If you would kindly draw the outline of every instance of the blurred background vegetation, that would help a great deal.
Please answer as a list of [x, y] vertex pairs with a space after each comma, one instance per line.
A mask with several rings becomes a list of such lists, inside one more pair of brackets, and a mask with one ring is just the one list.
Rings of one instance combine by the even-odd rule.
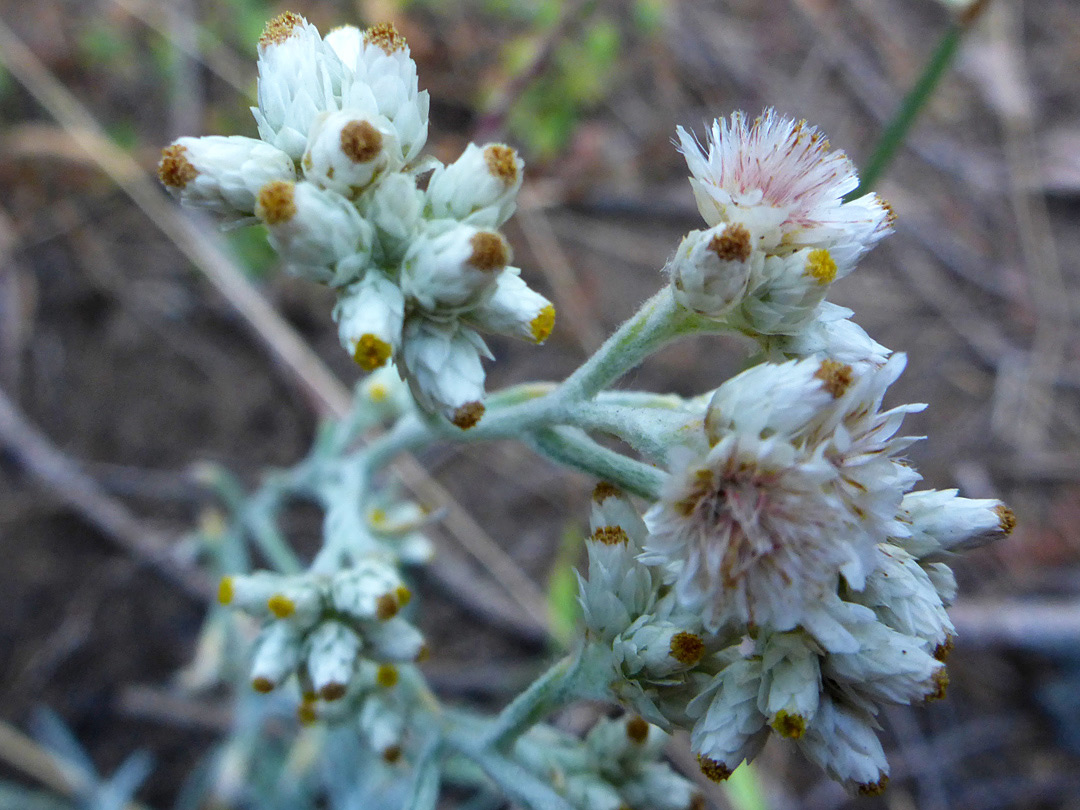
[[[259, 227], [222, 234], [179, 211], [153, 178], [159, 149], [180, 134], [254, 134], [255, 46], [264, 22], [287, 7], [253, 0], [0, 0], [0, 585], [0, 779], [0, 807], [25, 808], [18, 784], [65, 793], [76, 773], [116, 773], [117, 791], [149, 775], [138, 797], [151, 807], [171, 807], [186, 774], [228, 725], [232, 709], [224, 693], [193, 692], [177, 674], [191, 660], [205, 607], [199, 578], [173, 549], [193, 526], [214, 526], [216, 505], [198, 465], [217, 462], [251, 484], [267, 466], [291, 464], [304, 453], [319, 419], [339, 411], [358, 373], [338, 347], [326, 293], [282, 275]], [[889, 712], [884, 719], [894, 777], [886, 797], [857, 804], [895, 808], [1080, 808], [1080, 269], [1080, 12], [1074, 0], [991, 1], [941, 66], [947, 69], [876, 186], [898, 212], [897, 229], [835, 293], [876, 340], [911, 357], [893, 400], [930, 402], [911, 429], [930, 438], [910, 452], [928, 487], [959, 486], [968, 497], [1002, 497], [1015, 508], [1021, 524], [1009, 541], [963, 561], [950, 699], [924, 709]], [[290, 5], [320, 27], [393, 21], [407, 37], [432, 100], [431, 153], [452, 160], [469, 140], [506, 140], [526, 156], [528, 178], [508, 233], [527, 278], [555, 301], [561, 319], [541, 350], [495, 340], [490, 386], [563, 376], [662, 282], [657, 270], [698, 217], [672, 137], [677, 123], [701, 131], [714, 116], [770, 106], [816, 125], [863, 167], [953, 26], [955, 13], [934, 0], [415, 0], [297, 1]], [[517, 446], [433, 448], [418, 459], [433, 477], [412, 480], [430, 506], [453, 504], [427, 583], [422, 622], [435, 654], [425, 670], [440, 695], [494, 707], [502, 704], [574, 630], [574, 580], [591, 481], [555, 470]], [[716, 808], [838, 808], [855, 802], [780, 746], [769, 746], [753, 775], [707, 795]], [[746, 359], [740, 342], [713, 340], [679, 344], [634, 374], [629, 385], [689, 393], [714, 387]], [[317, 530], [314, 514], [298, 508], [289, 520], [300, 549], [310, 552]], [[41, 705], [63, 720], [37, 720], [38, 743], [21, 735]], [[580, 729], [603, 707], [584, 707], [561, 721]], [[687, 767], [686, 741], [675, 740], [673, 762]]]

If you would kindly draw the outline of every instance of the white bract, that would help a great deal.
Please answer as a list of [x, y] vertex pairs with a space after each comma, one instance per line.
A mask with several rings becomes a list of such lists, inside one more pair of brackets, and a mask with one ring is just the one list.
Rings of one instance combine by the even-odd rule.
[[345, 68], [332, 49], [323, 42], [316, 28], [299, 15], [287, 12], [268, 23], [258, 45], [258, 106], [252, 109], [261, 139], [285, 152], [295, 161], [300, 161], [306, 147], [310, 128], [320, 114], [338, 108]]
[[371, 371], [384, 365], [400, 345], [404, 313], [404, 298], [398, 286], [378, 271], [372, 270], [361, 280], [344, 291], [334, 311], [334, 317], [338, 324], [341, 343], [361, 368]]
[[482, 148], [470, 143], [456, 162], [436, 169], [430, 180], [427, 193], [433, 217], [454, 219], [480, 227], [500, 227], [512, 215], [516, 206], [516, 196], [522, 184], [524, 163], [513, 149], [503, 144], [489, 144]]

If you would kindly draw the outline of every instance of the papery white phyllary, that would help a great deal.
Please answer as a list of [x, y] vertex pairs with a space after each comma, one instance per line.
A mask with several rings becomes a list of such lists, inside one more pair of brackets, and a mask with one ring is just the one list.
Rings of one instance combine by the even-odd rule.
[[520, 268], [508, 267], [497, 276], [491, 294], [476, 307], [463, 315], [464, 319], [482, 330], [506, 335], [538, 344], [543, 343], [551, 333], [555, 319], [555, 309], [550, 301], [530, 288], [520, 277]]
[[239, 136], [181, 137], [163, 150], [158, 170], [160, 180], [184, 205], [205, 209], [221, 216], [224, 222], [235, 225], [256, 223], [255, 210], [258, 191], [268, 183], [275, 181], [293, 181], [296, 175], [293, 160], [286, 153], [260, 140]]
[[410, 55], [408, 45], [392, 24], [380, 24], [363, 31], [350, 27], [334, 29], [326, 40], [346, 68], [341, 90], [342, 108], [372, 109], [391, 122], [395, 130], [399, 159], [402, 165], [413, 164], [427, 141], [429, 98], [427, 91], [418, 91], [417, 68]]
[[768, 253], [785, 253], [803, 248], [827, 248], [843, 275], [865, 251], [874, 245], [891, 227], [891, 211], [874, 193], [845, 203], [843, 198], [859, 186], [854, 167], [842, 152], [830, 152], [828, 142], [813, 126], [783, 118], [771, 109], [751, 122], [741, 111], [714, 122], [704, 149], [686, 129], [678, 128], [679, 144], [692, 175], [691, 181], [700, 212], [709, 225], [740, 223], [751, 233], [754, 246]]
[[401, 287], [404, 293], [426, 311], [456, 312], [473, 308], [490, 289], [511, 258], [510, 247], [500, 233], [444, 220], [434, 223], [415, 237], [402, 263]]
[[258, 43], [258, 106], [252, 108], [261, 139], [285, 152], [295, 161], [301, 160], [307, 145], [309, 132], [318, 115], [340, 109], [340, 98], [345, 68], [331, 46], [323, 42], [316, 28], [298, 14], [287, 12], [268, 22]]
[[302, 161], [305, 178], [321, 187], [331, 189], [349, 198], [355, 197], [366, 189], [384, 173], [399, 170], [402, 166], [396, 131], [390, 121], [380, 114], [348, 109], [318, 117], [309, 134], [308, 147]]
[[443, 323], [421, 317], [407, 318], [403, 334], [403, 346], [399, 367], [420, 407], [427, 411], [441, 414], [459, 428], [468, 429], [478, 422], [485, 410], [483, 403], [485, 374], [480, 359], [492, 357], [483, 340], [475, 331], [456, 322]]
[[374, 235], [371, 226], [361, 218], [354, 206], [336, 192], [320, 189], [308, 182], [274, 181], [263, 186], [258, 195], [255, 214], [268, 227], [270, 243], [281, 255], [290, 271], [298, 275], [335, 286], [343, 286], [359, 278], [369, 263]]
[[433, 218], [450, 218], [480, 227], [492, 228], [501, 226], [512, 214], [516, 205], [516, 197], [522, 183], [524, 163], [512, 148], [503, 144], [489, 144], [481, 148], [471, 142], [456, 162], [434, 170], [430, 180], [427, 193]]
[[339, 336], [342, 344], [361, 368], [371, 371], [384, 365], [399, 348], [404, 317], [404, 298], [398, 286], [377, 270], [369, 270], [361, 281], [355, 283], [345, 290], [334, 309], [334, 318], [338, 322]]
[[[820, 623], [835, 624], [824, 616], [842, 575], [852, 588], [861, 589], [877, 558], [877, 544], [903, 529], [896, 517], [903, 496], [918, 476], [890, 457], [912, 441], [894, 436], [905, 413], [918, 408], [907, 406], [881, 413], [881, 398], [904, 364], [900, 355], [883, 368], [856, 376], [852, 368], [830, 361], [811, 360], [755, 367], [725, 383], [714, 395], [705, 420], [710, 447], [705, 455], [692, 448], [672, 454], [672, 473], [660, 499], [645, 516], [650, 532], [642, 560], [666, 567], [682, 607], [701, 611], [706, 628], [713, 631], [730, 624], [784, 631], [802, 625], [813, 632]], [[821, 644], [851, 646], [827, 633]]]
[[670, 275], [676, 300], [690, 310], [709, 317], [720, 318], [745, 297], [751, 278], [758, 279], [765, 258], [762, 252], [753, 250], [750, 233], [744, 226], [737, 224], [719, 224], [710, 230], [690, 232], [683, 240], [666, 270]]

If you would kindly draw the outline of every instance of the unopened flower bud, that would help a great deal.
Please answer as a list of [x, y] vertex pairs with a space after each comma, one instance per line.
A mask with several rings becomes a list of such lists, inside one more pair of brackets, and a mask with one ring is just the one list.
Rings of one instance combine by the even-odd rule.
[[314, 689], [323, 700], [337, 700], [344, 696], [353, 677], [361, 644], [360, 638], [349, 628], [337, 621], [327, 621], [320, 624], [308, 637], [307, 669]]
[[959, 497], [956, 489], [940, 491], [933, 490], [908, 493], [903, 499], [902, 511], [905, 521], [910, 524], [911, 536], [898, 541], [913, 555], [920, 557], [941, 552], [954, 552], [975, 548], [1011, 534], [1017, 520], [1011, 510], [1000, 501], [991, 499], [971, 499]]
[[828, 290], [829, 285], [837, 276], [837, 266], [828, 251], [821, 249], [806, 249], [783, 256], [767, 256], [736, 311], [731, 314], [730, 320], [746, 332], [767, 335], [794, 335], [806, 328], [812, 321]]
[[841, 705], [828, 698], [824, 698], [813, 721], [798, 742], [799, 747], [806, 756], [851, 790], [864, 795], [874, 795], [883, 791], [888, 781], [889, 768], [883, 750], [875, 732], [876, 723], [873, 717], [861, 710]]
[[318, 114], [336, 109], [345, 69], [331, 47], [323, 42], [316, 28], [298, 14], [287, 12], [268, 22], [259, 43], [258, 80], [258, 106], [252, 109], [262, 139], [285, 152], [294, 160], [299, 161], [305, 150], [310, 129]]
[[321, 117], [312, 129], [302, 164], [306, 179], [321, 187], [333, 190], [351, 199], [363, 192], [384, 173], [398, 170], [402, 165], [394, 127], [389, 120], [375, 113], [347, 109]]
[[266, 184], [259, 192], [255, 214], [268, 226], [270, 241], [294, 273], [335, 286], [343, 286], [357, 279], [368, 265], [373, 237], [371, 226], [362, 219], [353, 205], [336, 192], [320, 189], [307, 182], [292, 183], [277, 181]]
[[675, 672], [687, 669], [697, 664], [705, 654], [705, 644], [701, 636], [671, 622], [643, 617], [615, 641], [614, 652], [617, 660], [621, 660], [624, 671], [629, 675], [644, 671], [651, 677], [663, 678]]
[[497, 228], [508, 220], [514, 210], [523, 175], [523, 162], [511, 147], [501, 144], [489, 144], [483, 147], [470, 143], [457, 161], [443, 168], [437, 169], [431, 178], [427, 192], [433, 218], [450, 218], [480, 227]]
[[262, 571], [247, 575], [232, 575], [221, 578], [218, 589], [218, 599], [221, 604], [236, 607], [257, 617], [267, 617], [272, 616], [268, 601], [285, 586], [288, 579], [280, 575]]
[[766, 643], [762, 661], [762, 679], [758, 697], [758, 708], [777, 732], [786, 737], [800, 738], [818, 710], [821, 682], [816, 645], [804, 633], [787, 633], [771, 636]]
[[405, 728], [403, 713], [389, 701], [382, 698], [378, 695], [371, 695], [364, 702], [357, 721], [360, 732], [374, 750], [378, 752], [387, 763], [392, 764], [400, 759]]
[[280, 619], [284, 619], [299, 627], [309, 627], [317, 621], [323, 610], [323, 596], [321, 590], [316, 584], [301, 578], [286, 578], [281, 587], [275, 590], [267, 599], [267, 606], [271, 614]]
[[343, 346], [364, 371], [371, 371], [386, 364], [399, 347], [404, 316], [404, 298], [399, 288], [377, 270], [369, 270], [363, 279], [345, 290], [334, 310], [334, 317], [338, 324], [339, 337]]
[[433, 311], [449, 308], [469, 308], [478, 303], [481, 295], [494, 285], [498, 276], [511, 259], [510, 247], [502, 235], [495, 231], [480, 230], [468, 225], [454, 225], [434, 234], [422, 234], [415, 239], [403, 262], [402, 289], [406, 296], [417, 301], [424, 310]]
[[302, 633], [296, 626], [288, 622], [274, 621], [269, 624], [256, 641], [250, 675], [252, 685], [255, 690], [261, 692], [268, 692], [279, 686], [295, 671], [301, 660], [303, 645]]
[[722, 224], [705, 231], [693, 231], [685, 237], [669, 267], [675, 298], [680, 304], [697, 313], [714, 318], [721, 318], [743, 298], [752, 275], [763, 260], [763, 254], [754, 251], [749, 231], [740, 224]]
[[491, 297], [465, 315], [467, 320], [482, 330], [507, 335], [538, 344], [543, 343], [551, 333], [555, 319], [555, 308], [549, 300], [532, 290], [520, 277], [518, 268], [508, 267], [498, 274]]
[[757, 707], [762, 670], [761, 661], [753, 659], [740, 659], [729, 664], [715, 677], [711, 686], [690, 704], [687, 711], [694, 715], [700, 715], [691, 732], [691, 744], [704, 774], [713, 781], [725, 780], [743, 760], [750, 761], [760, 750], [767, 736], [766, 720]]
[[482, 417], [485, 375], [480, 359], [491, 355], [480, 336], [470, 329], [454, 324], [442, 324], [423, 318], [407, 319], [404, 334], [401, 367], [419, 406], [426, 411], [440, 413], [458, 427], [464, 429], [471, 427]]
[[205, 209], [222, 217], [224, 222], [237, 225], [255, 223], [256, 198], [261, 188], [272, 181], [294, 181], [295, 169], [293, 161], [286, 153], [260, 140], [238, 136], [182, 137], [163, 150], [159, 168], [159, 177], [169, 191], [185, 205]]
[[400, 165], [410, 165], [420, 155], [427, 138], [429, 99], [427, 91], [418, 92], [416, 64], [410, 56], [407, 43], [391, 24], [380, 24], [361, 32], [350, 29], [328, 35], [328, 43], [345, 64], [347, 70], [341, 93], [342, 108], [372, 109], [392, 123], [395, 131]]
[[401, 606], [401, 594], [404, 586], [395, 567], [380, 560], [362, 560], [352, 567], [339, 572], [333, 578], [330, 588], [330, 599], [335, 609], [357, 620], [384, 620], [396, 614]]

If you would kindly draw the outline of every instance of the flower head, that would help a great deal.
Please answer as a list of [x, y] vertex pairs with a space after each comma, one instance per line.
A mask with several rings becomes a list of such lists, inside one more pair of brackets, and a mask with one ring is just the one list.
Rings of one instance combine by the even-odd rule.
[[724, 384], [714, 395], [705, 421], [710, 447], [704, 455], [690, 447], [673, 455], [672, 474], [659, 502], [645, 515], [650, 532], [643, 561], [666, 566], [683, 609], [701, 611], [705, 625], [712, 632], [729, 625], [784, 631], [803, 624], [813, 629], [815, 616], [835, 593], [841, 576], [852, 588], [861, 589], [876, 560], [876, 546], [898, 528], [897, 513], [904, 494], [918, 477], [890, 457], [912, 441], [894, 435], [910, 406], [881, 413], [881, 395], [902, 367], [902, 357], [882, 368], [855, 378], [853, 368], [830, 361], [813, 360], [755, 367]]
[[751, 123], [742, 111], [733, 113], [730, 120], [715, 120], [704, 149], [685, 129], [678, 128], [679, 144], [691, 172], [691, 181], [700, 212], [711, 227], [723, 223], [739, 223], [751, 231], [757, 247], [769, 253], [783, 253], [805, 247], [828, 248], [837, 264], [848, 267], [888, 231], [892, 219], [888, 207], [873, 193], [845, 203], [843, 198], [858, 187], [858, 179], [851, 161], [840, 151], [829, 151], [829, 143], [816, 128], [780, 116], [771, 108]]

